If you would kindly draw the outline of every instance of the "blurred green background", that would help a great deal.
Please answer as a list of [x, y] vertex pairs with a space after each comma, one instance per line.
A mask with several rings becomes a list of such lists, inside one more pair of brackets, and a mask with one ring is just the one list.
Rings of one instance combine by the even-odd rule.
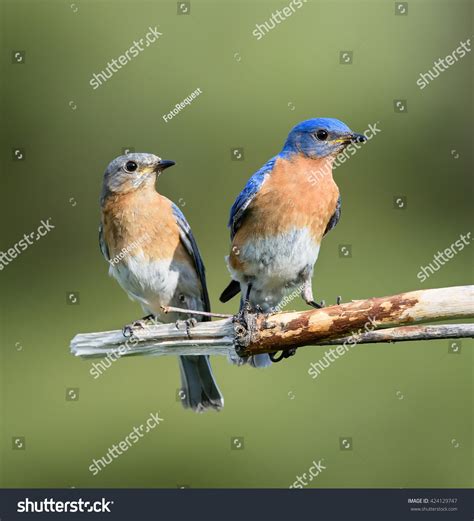
[[[417, 277], [419, 267], [471, 229], [472, 215], [472, 57], [467, 55], [423, 90], [416, 85], [418, 76], [472, 35], [472, 4], [467, 1], [408, 1], [408, 14], [396, 15], [395, 1], [309, 1], [259, 41], [251, 32], [290, 2], [192, 0], [185, 15], [176, 1], [1, 1], [1, 53], [1, 251], [5, 251], [49, 217], [56, 229], [31, 246], [1, 272], [1, 436], [0, 485], [8, 487], [287, 487], [320, 458], [326, 467], [309, 487], [472, 487], [473, 341], [463, 339], [460, 354], [450, 354], [448, 340], [387, 345], [358, 346], [314, 380], [308, 374], [309, 364], [322, 358], [325, 348], [302, 348], [294, 358], [262, 371], [231, 366], [223, 357], [212, 361], [226, 404], [221, 414], [196, 415], [182, 409], [175, 396], [180, 382], [175, 358], [131, 358], [118, 361], [96, 381], [88, 374], [92, 363], [72, 357], [68, 344], [76, 333], [116, 329], [142, 314], [111, 277], [98, 248], [99, 197], [104, 167], [125, 148], [156, 153], [178, 163], [158, 179], [157, 190], [180, 204], [196, 235], [207, 269], [209, 290], [215, 311], [235, 312], [237, 300], [221, 306], [217, 298], [229, 279], [224, 260], [230, 244], [226, 224], [229, 208], [250, 175], [280, 149], [290, 128], [301, 120], [317, 116], [337, 117], [359, 132], [376, 122], [383, 131], [334, 174], [343, 196], [342, 220], [324, 240], [314, 279], [315, 296], [331, 304], [340, 293], [344, 301], [422, 288], [460, 285], [472, 282], [472, 245], [464, 250], [422, 285]], [[87, 467], [157, 410], [165, 421], [94, 478]], [[164, 35], [95, 91], [88, 81], [153, 26]], [[161, 117], [198, 87], [203, 94], [166, 124]], [[80, 388], [78, 401], [65, 400], [68, 388]], [[352, 64], [340, 64], [340, 51], [352, 51]], [[233, 437], [244, 437], [243, 450], [231, 450]], [[231, 149], [244, 148], [243, 161], [232, 160]], [[67, 304], [66, 294], [79, 292], [79, 305]], [[340, 450], [342, 437], [352, 437], [352, 450]], [[350, 244], [352, 257], [340, 257], [339, 246]], [[13, 449], [15, 437], [24, 438], [25, 450]], [[406, 100], [405, 111], [396, 112], [394, 100]], [[405, 207], [396, 210], [393, 198], [405, 197]], [[298, 298], [288, 308], [305, 309]], [[15, 148], [20, 148], [24, 159], [14, 160]]]

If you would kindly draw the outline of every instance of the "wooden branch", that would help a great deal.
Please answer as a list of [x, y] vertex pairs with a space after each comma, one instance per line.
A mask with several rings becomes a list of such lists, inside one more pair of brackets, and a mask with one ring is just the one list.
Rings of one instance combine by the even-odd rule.
[[[127, 341], [120, 331], [76, 335], [71, 344], [71, 350], [74, 355], [86, 358], [94, 358], [114, 355], [118, 357], [139, 355], [148, 356], [179, 355], [235, 355], [235, 351], [232, 336], [223, 336], [218, 333], [215, 338], [211, 337], [190, 340], [182, 332], [177, 334], [172, 341], [161, 332], [154, 330], [140, 335], [141, 339], [138, 343]], [[363, 333], [359, 336], [347, 336], [315, 343], [314, 346], [340, 345], [356, 341], [357, 344], [386, 343], [410, 341], [474, 337], [474, 324], [454, 324], [452, 325], [410, 326], [384, 329]], [[229, 327], [229, 332], [233, 331], [233, 327]]]
[[187, 330], [177, 328], [175, 324], [154, 325], [135, 330], [132, 338], [126, 339], [121, 331], [112, 331], [76, 335], [71, 342], [71, 350], [74, 355], [86, 358], [111, 355], [120, 356], [147, 355], [152, 356], [193, 354], [230, 355], [235, 357], [236, 353], [242, 356], [289, 349], [305, 345], [321, 346], [342, 344], [346, 342], [362, 344], [368, 343], [474, 337], [474, 324], [459, 324], [422, 326], [414, 325], [422, 322], [466, 318], [474, 318], [474, 285], [448, 288], [421, 290], [387, 297], [359, 300], [326, 308], [301, 312], [288, 312], [269, 315], [244, 314], [228, 319], [201, 323]]
[[410, 341], [462, 338], [474, 338], [474, 324], [451, 324], [449, 325], [429, 325], [407, 326], [381, 329], [363, 333], [359, 336], [349, 336], [320, 342], [314, 345], [338, 345], [349, 342], [353, 339], [359, 344], [382, 343], [390, 343]]
[[474, 286], [461, 286], [457, 287], [414, 291], [388, 297], [374, 298], [356, 301], [312, 311], [285, 313], [281, 313], [267, 317], [251, 315], [248, 320], [238, 320], [236, 330], [236, 349], [239, 355], [244, 356], [275, 351], [275, 345], [281, 350], [316, 343], [367, 329], [378, 329], [382, 327], [395, 327], [431, 321], [465, 318], [474, 318]]
[[74, 355], [86, 358], [95, 357], [103, 357], [109, 353], [113, 353], [119, 356], [144, 355], [156, 356], [169, 354], [173, 355], [194, 354], [225, 355], [232, 352], [235, 357], [234, 340], [234, 327], [232, 319], [226, 319], [213, 322], [200, 322], [194, 327], [187, 330], [177, 328], [175, 323], [160, 325], [147, 326], [143, 329], [135, 330], [132, 338], [126, 339], [121, 330], [76, 335], [71, 342], [71, 350]]

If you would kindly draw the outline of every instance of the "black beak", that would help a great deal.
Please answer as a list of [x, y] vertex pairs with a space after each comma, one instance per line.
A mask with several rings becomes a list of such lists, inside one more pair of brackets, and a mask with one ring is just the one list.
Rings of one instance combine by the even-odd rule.
[[367, 141], [367, 139], [364, 135], [355, 133], [353, 133], [351, 137], [351, 141], [354, 143], [363, 143]]
[[157, 170], [161, 171], [172, 166], [176, 164], [174, 161], [170, 160], [160, 160], [160, 161], [157, 166]]

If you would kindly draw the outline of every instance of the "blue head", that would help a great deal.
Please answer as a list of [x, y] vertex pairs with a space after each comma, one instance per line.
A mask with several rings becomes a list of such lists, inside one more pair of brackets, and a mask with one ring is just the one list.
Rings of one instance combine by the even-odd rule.
[[308, 157], [316, 159], [328, 156], [335, 156], [351, 143], [363, 142], [367, 140], [363, 135], [354, 133], [349, 127], [339, 120], [331, 118], [314, 118], [302, 122], [295, 126], [289, 134], [282, 151], [283, 154], [296, 154], [301, 153]]

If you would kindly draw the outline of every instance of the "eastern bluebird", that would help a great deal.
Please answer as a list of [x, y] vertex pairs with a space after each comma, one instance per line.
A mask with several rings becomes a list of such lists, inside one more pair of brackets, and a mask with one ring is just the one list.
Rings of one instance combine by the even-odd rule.
[[[155, 190], [155, 179], [165, 169], [175, 164], [152, 154], [134, 153], [117, 157], [108, 166], [105, 172], [100, 202], [101, 210], [101, 224], [99, 228], [99, 239], [101, 251], [110, 265], [109, 274], [115, 278], [131, 299], [139, 302], [146, 313], [162, 322], [171, 322], [186, 316], [178, 313], [165, 314], [160, 306], [172, 306], [195, 310], [210, 311], [210, 304], [206, 284], [204, 265], [189, 225], [178, 207]], [[214, 380], [208, 356], [180, 356], [180, 365], [183, 405], [199, 412], [209, 409], [220, 410], [223, 406], [223, 398]], [[209, 320], [208, 316], [198, 319]]]
[[[366, 137], [354, 133], [341, 121], [328, 118], [317, 118], [301, 122], [292, 129], [280, 153], [271, 159], [251, 177], [231, 208], [229, 224], [232, 243], [230, 255], [226, 259], [233, 280], [223, 292], [219, 300], [226, 302], [241, 291], [241, 309], [247, 301], [252, 308], [268, 312], [274, 311], [286, 294], [296, 290], [310, 306], [321, 307], [313, 298], [311, 281], [322, 238], [329, 231], [337, 225], [341, 211], [341, 201], [338, 188], [332, 177], [332, 167], [335, 157], [351, 143], [365, 141]], [[265, 353], [246, 360], [256, 367], [268, 366], [273, 358]]]

